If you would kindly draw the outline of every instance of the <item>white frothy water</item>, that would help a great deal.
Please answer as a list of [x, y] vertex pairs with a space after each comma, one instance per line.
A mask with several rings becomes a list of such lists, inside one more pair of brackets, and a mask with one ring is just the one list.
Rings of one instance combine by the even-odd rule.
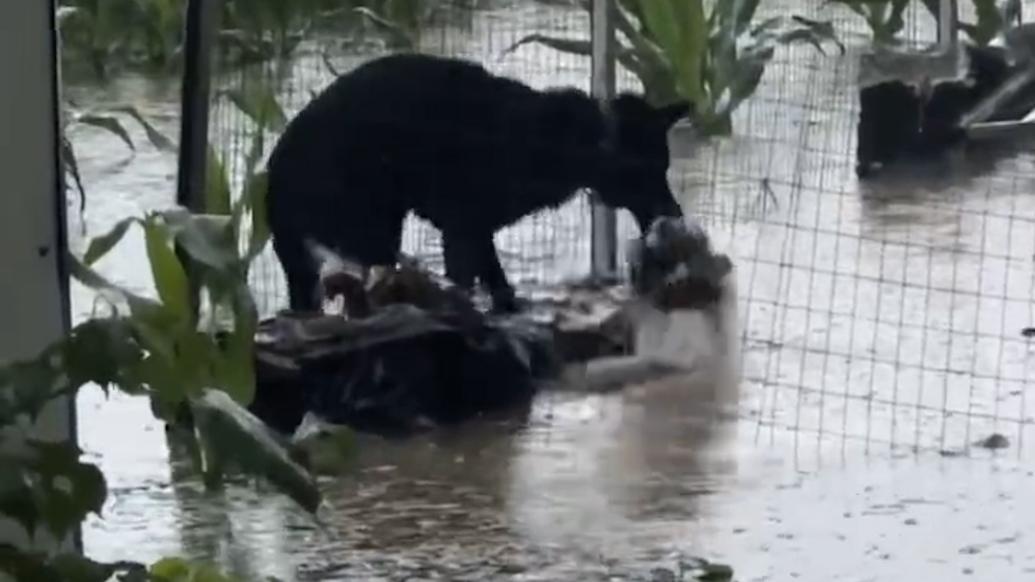
[[687, 370], [687, 374], [679, 374], [662, 382], [678, 389], [679, 386], [694, 387], [687, 390], [687, 397], [702, 398], [715, 404], [717, 410], [733, 413], [738, 399], [741, 370], [741, 358], [736, 276], [735, 268], [725, 277], [719, 303], [704, 309], [662, 311], [646, 304], [636, 305], [633, 319], [635, 328], [635, 352], [638, 357]]

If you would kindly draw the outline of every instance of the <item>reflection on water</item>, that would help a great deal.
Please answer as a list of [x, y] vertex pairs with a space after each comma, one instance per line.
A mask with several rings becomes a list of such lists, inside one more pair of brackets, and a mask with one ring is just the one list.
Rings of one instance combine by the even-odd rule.
[[[321, 516], [323, 527], [309, 521], [285, 500], [235, 487], [223, 495], [204, 494], [186, 459], [173, 455], [171, 485], [143, 489], [125, 482], [113, 488], [114, 501], [106, 511], [106, 521], [120, 523], [121, 532], [90, 531], [91, 553], [113, 557], [125, 550], [127, 539], [147, 540], [143, 552], [179, 551], [219, 561], [238, 572], [276, 574], [292, 579], [402, 579], [436, 572], [451, 579], [483, 579], [504, 573], [526, 572], [531, 579], [559, 579], [596, 572], [647, 572], [671, 551], [694, 552], [677, 539], [699, 513], [698, 498], [724, 489], [737, 472], [736, 462], [722, 445], [732, 436], [733, 425], [717, 423], [709, 410], [715, 390], [705, 379], [678, 378], [616, 394], [592, 396], [551, 393], [540, 397], [528, 419], [477, 423], [403, 443], [362, 436], [354, 474], [321, 483], [329, 504]], [[90, 448], [105, 450], [113, 435], [96, 427], [88, 417], [83, 432], [91, 437]], [[173, 521], [158, 528], [161, 519], [172, 510]]]
[[[206, 494], [188, 469], [170, 485], [116, 487], [105, 520], [118, 525], [108, 532], [93, 529], [87, 537], [89, 552], [102, 558], [124, 556], [128, 547], [140, 558], [180, 551], [217, 561], [245, 576], [278, 575], [287, 580], [490, 580], [645, 580], [652, 567], [674, 565], [680, 557], [699, 555], [732, 562], [745, 580], [887, 580], [894, 573], [910, 572], [922, 579], [937, 572], [939, 580], [967, 580], [966, 569], [991, 579], [1021, 579], [1035, 567], [1035, 554], [1023, 540], [1032, 525], [1031, 469], [1021, 464], [957, 458], [820, 464], [821, 457], [800, 446], [797, 459], [786, 456], [787, 447], [759, 448], [735, 424], [715, 422], [691, 383], [675, 383], [601, 396], [545, 395], [537, 404], [529, 421], [476, 424], [405, 443], [363, 438], [354, 474], [321, 482], [329, 503], [316, 524], [279, 496], [245, 487], [232, 487], [224, 494]], [[110, 438], [90, 443], [91, 448], [108, 447]]]
[[[402, 443], [362, 438], [355, 474], [322, 482], [329, 505], [317, 523], [298, 512], [289, 501], [262, 489], [234, 486], [220, 494], [205, 493], [186, 461], [168, 453], [164, 432], [141, 400], [84, 393], [80, 401], [82, 445], [100, 460], [110, 478], [111, 498], [103, 520], [92, 520], [84, 534], [88, 552], [102, 559], [148, 559], [179, 553], [215, 560], [252, 579], [266, 573], [288, 580], [560, 580], [647, 579], [651, 567], [672, 567], [680, 556], [699, 555], [734, 564], [741, 580], [1028, 579], [1035, 571], [1035, 555], [1023, 538], [1034, 526], [1031, 470], [1016, 461], [1033, 434], [1027, 404], [1033, 352], [1018, 330], [1035, 322], [1031, 299], [1035, 285], [1035, 160], [1026, 145], [976, 148], [916, 167], [892, 169], [871, 182], [859, 183], [853, 171], [856, 51], [826, 58], [806, 47], [778, 52], [756, 97], [736, 113], [734, 138], [680, 145], [670, 178], [689, 213], [699, 218], [737, 264], [739, 295], [735, 336], [742, 340], [745, 381], [738, 386], [691, 376], [606, 395], [545, 394], [526, 419], [481, 423]], [[115, 139], [87, 127], [73, 134], [90, 197], [84, 224], [70, 212], [72, 250], [83, 251], [85, 233], [94, 237], [125, 216], [170, 205], [174, 198], [175, 158], [142, 145], [133, 156]], [[582, 16], [509, 2], [507, 9], [425, 37], [431, 50], [470, 56], [537, 86], [586, 83], [590, 63], [528, 46], [504, 58], [501, 50], [530, 30], [566, 33]], [[588, 264], [588, 222], [583, 202], [501, 232], [504, 260], [518, 281], [540, 273], [575, 274]], [[175, 138], [178, 87], [130, 75], [105, 87], [73, 86], [68, 92], [82, 106], [132, 102]], [[151, 283], [138, 233], [98, 264], [104, 274], [147, 294]], [[897, 460], [889, 444], [955, 451], [994, 430], [1008, 436], [1012, 445], [998, 461], [926, 455]], [[280, 76], [292, 79], [289, 111], [330, 78], [319, 56], [310, 54], [290, 63]], [[266, 260], [256, 268], [256, 288], [268, 313], [282, 296], [278, 268]], [[435, 232], [413, 227], [406, 248], [438, 255]], [[74, 285], [75, 319], [89, 316], [91, 295]], [[800, 3], [773, 1], [764, 10], [802, 9]], [[362, 57], [339, 55], [333, 61], [343, 70]], [[623, 219], [622, 241], [632, 233]], [[147, 142], [131, 125], [136, 143]]]

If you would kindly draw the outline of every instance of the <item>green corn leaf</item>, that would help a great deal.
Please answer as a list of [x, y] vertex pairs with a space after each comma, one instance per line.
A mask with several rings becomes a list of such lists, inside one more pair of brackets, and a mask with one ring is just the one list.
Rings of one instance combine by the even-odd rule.
[[526, 45], [531, 44], [540, 44], [549, 48], [562, 52], [584, 56], [588, 56], [592, 55], [592, 45], [591, 41], [552, 37], [535, 33], [524, 36], [509, 46], [502, 53], [509, 54]]
[[218, 272], [232, 270], [238, 262], [237, 243], [231, 228], [232, 218], [222, 214], [193, 214], [181, 208], [176, 208], [157, 213], [168, 227], [170, 233], [186, 254], [193, 260]]
[[249, 261], [260, 253], [267, 243], [271, 236], [268, 220], [266, 198], [268, 191], [268, 176], [264, 171], [252, 176], [245, 186], [244, 196], [251, 211], [251, 229], [247, 260]]
[[119, 137], [131, 150], [136, 151], [136, 147], [129, 134], [119, 119], [113, 116], [96, 114], [82, 114], [76, 117], [76, 122], [86, 125], [103, 129]]
[[261, 82], [247, 83], [245, 87], [228, 91], [226, 95], [235, 106], [258, 126], [260, 131], [270, 131], [277, 132], [282, 131], [287, 122], [286, 116], [269, 84]]
[[155, 285], [162, 302], [180, 321], [187, 322], [191, 320], [191, 304], [189, 287], [185, 271], [171, 244], [171, 238], [165, 225], [154, 218], [143, 222], [146, 249]]
[[130, 106], [120, 106], [113, 109], [113, 111], [123, 113], [133, 118], [143, 129], [150, 143], [157, 149], [168, 152], [177, 150], [172, 140], [170, 139], [161, 132], [144, 117], [136, 107]]
[[231, 459], [248, 473], [266, 478], [308, 511], [314, 514], [321, 502], [321, 495], [312, 478], [305, 469], [291, 459], [286, 449], [262, 422], [223, 391], [207, 389], [190, 401], [197, 429], [202, 439], [203, 450], [215, 455], [217, 460], [208, 455], [202, 456], [206, 472], [213, 468], [212, 462], [219, 463], [218, 459]]
[[122, 239], [130, 226], [140, 221], [136, 217], [131, 217], [119, 221], [106, 233], [91, 240], [83, 257], [83, 262], [87, 265], [91, 265], [104, 256]]
[[207, 149], [205, 204], [205, 213], [229, 215], [231, 211], [231, 193], [229, 177], [226, 167], [214, 148], [210, 145]]

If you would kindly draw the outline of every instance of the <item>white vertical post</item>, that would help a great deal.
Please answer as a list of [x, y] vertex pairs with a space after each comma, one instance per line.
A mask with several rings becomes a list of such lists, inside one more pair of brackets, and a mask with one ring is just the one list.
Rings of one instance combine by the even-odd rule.
[[[614, 0], [593, 0], [591, 16], [592, 37], [592, 77], [591, 84], [593, 96], [599, 100], [607, 100], [615, 95], [615, 33], [613, 17]], [[592, 262], [592, 273], [594, 277], [610, 277], [616, 273], [617, 245], [617, 223], [615, 211], [601, 203], [595, 195], [592, 204], [591, 250]]]
[[939, 0], [938, 29], [938, 45], [944, 50], [955, 48], [958, 41], [958, 15], [957, 0]]
[[[4, 331], [0, 335], [0, 365], [34, 356], [67, 333], [70, 315], [66, 264], [65, 199], [59, 152], [59, 86], [55, 5], [54, 0], [0, 0], [0, 78], [5, 80], [0, 91], [0, 231], [0, 272], [5, 276], [0, 288], [0, 318]], [[74, 399], [64, 398], [46, 407], [31, 435], [39, 439], [54, 441], [75, 441]], [[58, 545], [40, 535], [31, 540], [17, 523], [0, 519], [0, 542], [44, 550], [81, 548], [78, 531]]]

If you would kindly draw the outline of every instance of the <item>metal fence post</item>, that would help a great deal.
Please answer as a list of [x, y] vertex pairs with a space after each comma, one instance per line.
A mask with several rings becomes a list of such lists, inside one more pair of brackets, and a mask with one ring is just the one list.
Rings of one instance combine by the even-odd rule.
[[[184, 38], [184, 65], [182, 85], [181, 116], [177, 192], [177, 203], [192, 212], [204, 212], [206, 208], [205, 198], [207, 163], [209, 114], [211, 90], [211, 56], [214, 51], [221, 13], [222, 0], [188, 0], [186, 7]], [[193, 275], [191, 263], [181, 251], [180, 258], [187, 271], [195, 314], [198, 309], [199, 301], [197, 280]]]
[[[592, 76], [591, 83], [592, 93], [595, 98], [602, 100], [611, 98], [615, 92], [615, 32], [613, 14], [615, 8], [613, 0], [593, 0], [591, 16], [592, 60]], [[604, 206], [595, 195], [592, 200], [591, 246], [592, 270], [593, 277], [609, 277], [617, 272], [617, 223], [615, 210]]]
[[959, 30], [957, 0], [939, 0], [938, 28], [938, 43], [943, 50], [955, 47], [958, 40], [958, 31]]

